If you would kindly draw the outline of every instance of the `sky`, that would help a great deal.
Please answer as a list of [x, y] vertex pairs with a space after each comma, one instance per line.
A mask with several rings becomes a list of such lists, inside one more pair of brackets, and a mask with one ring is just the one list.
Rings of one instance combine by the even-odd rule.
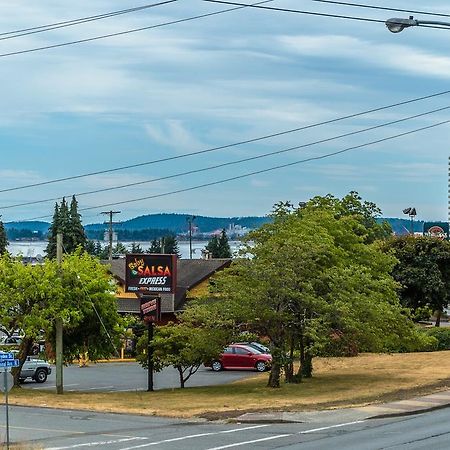
[[[76, 193], [84, 223], [102, 222], [101, 211], [120, 211], [114, 220], [124, 220], [141, 215], [172, 212], [211, 216], [267, 215], [278, 201], [303, 202], [316, 195], [330, 194], [340, 197], [353, 190], [379, 206], [385, 217], [403, 217], [402, 209], [415, 206], [420, 220], [448, 220], [449, 123], [313, 161], [300, 161], [336, 152], [450, 120], [450, 109], [346, 137], [308, 146], [312, 143], [450, 106], [450, 94], [274, 137], [206, 152], [202, 151], [287, 131], [444, 91], [450, 89], [450, 30], [415, 27], [394, 35], [381, 23], [251, 8], [247, 8], [94, 41], [14, 55], [10, 53], [135, 29], [233, 8], [200, 0], [180, 0], [139, 11], [26, 36], [0, 35], [0, 144], [2, 159], [0, 173], [0, 213], [4, 222], [35, 219], [51, 221], [55, 202]], [[18, 0], [0, 3], [0, 34], [154, 3], [158, 0], [106, 0], [69, 2]], [[383, 20], [393, 17], [408, 17], [408, 13], [339, 5], [309, 0], [273, 0], [264, 6]], [[418, 20], [450, 20], [449, 1], [363, 0], [355, 3], [444, 14], [449, 18], [414, 13]], [[24, 186], [132, 165], [137, 167], [20, 189]], [[269, 153], [273, 154], [240, 163], [235, 162]], [[132, 183], [141, 183], [127, 188], [109, 189]], [[168, 158], [172, 160], [144, 164]]]

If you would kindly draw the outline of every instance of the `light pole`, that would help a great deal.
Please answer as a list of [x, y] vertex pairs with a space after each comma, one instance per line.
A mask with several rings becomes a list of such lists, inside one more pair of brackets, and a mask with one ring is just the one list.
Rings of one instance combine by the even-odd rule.
[[398, 18], [393, 18], [386, 20], [385, 24], [389, 31], [393, 33], [398, 33], [402, 31], [406, 28], [412, 27], [414, 26], [433, 25], [445, 27], [450, 27], [450, 22], [418, 20], [411, 16], [410, 15], [408, 19]]

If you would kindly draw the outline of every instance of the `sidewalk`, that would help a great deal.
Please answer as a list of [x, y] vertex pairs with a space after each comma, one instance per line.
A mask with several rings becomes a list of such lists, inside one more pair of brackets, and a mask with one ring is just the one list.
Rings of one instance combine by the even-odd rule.
[[337, 413], [345, 421], [353, 421], [371, 419], [394, 417], [422, 413], [436, 409], [450, 407], [450, 390], [419, 397], [382, 404], [378, 404], [355, 408], [350, 408], [320, 411], [298, 412], [285, 412], [247, 413], [240, 416], [235, 419], [236, 422], [249, 423], [272, 423], [293, 422], [308, 423], [334, 421]]

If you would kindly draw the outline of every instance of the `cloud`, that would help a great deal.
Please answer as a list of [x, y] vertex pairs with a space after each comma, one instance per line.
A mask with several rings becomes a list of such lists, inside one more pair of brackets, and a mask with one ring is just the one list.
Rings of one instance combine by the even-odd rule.
[[392, 69], [413, 75], [446, 79], [450, 78], [450, 57], [433, 53], [416, 47], [392, 44], [382, 44], [350, 36], [340, 35], [318, 35], [314, 36], [298, 35], [286, 35], [277, 37], [279, 42], [287, 52], [318, 58], [349, 59], [353, 61], [370, 65]]

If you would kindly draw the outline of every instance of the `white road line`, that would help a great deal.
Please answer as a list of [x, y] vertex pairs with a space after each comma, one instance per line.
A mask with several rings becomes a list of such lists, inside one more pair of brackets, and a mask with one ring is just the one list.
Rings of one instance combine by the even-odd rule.
[[217, 432], [210, 432], [184, 436], [153, 442], [143, 444], [135, 446], [123, 448], [120, 450], [130, 450], [147, 447], [153, 446], [165, 443], [180, 441], [187, 439], [191, 439], [208, 436], [212, 436], [221, 434], [238, 432], [248, 430], [266, 427], [271, 426], [268, 424], [263, 425], [259, 425], [247, 427], [238, 428], [230, 430], [226, 430]]
[[109, 385], [111, 386], [104, 386], [96, 387], [92, 387], [85, 390], [92, 390], [105, 389], [109, 389], [114, 388], [114, 385]]
[[79, 444], [75, 444], [70, 446], [54, 447], [46, 448], [46, 450], [55, 450], [72, 449], [86, 447], [92, 447], [102, 445], [107, 445], [130, 441], [135, 440], [144, 440], [148, 438], [136, 437], [131, 437], [133, 438], [122, 439], [103, 441], [92, 442]]
[[222, 446], [210, 448], [207, 450], [219, 450], [236, 447], [255, 443], [278, 439], [286, 437], [292, 436], [292, 434], [282, 434], [284, 435], [279, 435], [253, 440], [240, 442], [238, 443], [230, 444]]
[[[294, 436], [294, 434], [282, 434], [284, 435], [279, 435], [253, 440], [240, 442], [217, 447], [210, 448], [206, 450], [221, 450], [241, 446], [271, 440], [278, 439], [286, 437]], [[296, 434], [306, 434], [323, 431], [325, 430], [342, 427], [362, 423], [366, 421], [361, 420], [357, 421], [340, 424], [323, 427], [302, 431]]]
[[357, 424], [365, 422], [365, 420], [359, 420], [361, 421], [357, 421], [340, 424], [323, 427], [299, 432], [298, 434], [305, 434], [317, 432], [322, 431], [329, 429], [343, 427], [345, 426]]

